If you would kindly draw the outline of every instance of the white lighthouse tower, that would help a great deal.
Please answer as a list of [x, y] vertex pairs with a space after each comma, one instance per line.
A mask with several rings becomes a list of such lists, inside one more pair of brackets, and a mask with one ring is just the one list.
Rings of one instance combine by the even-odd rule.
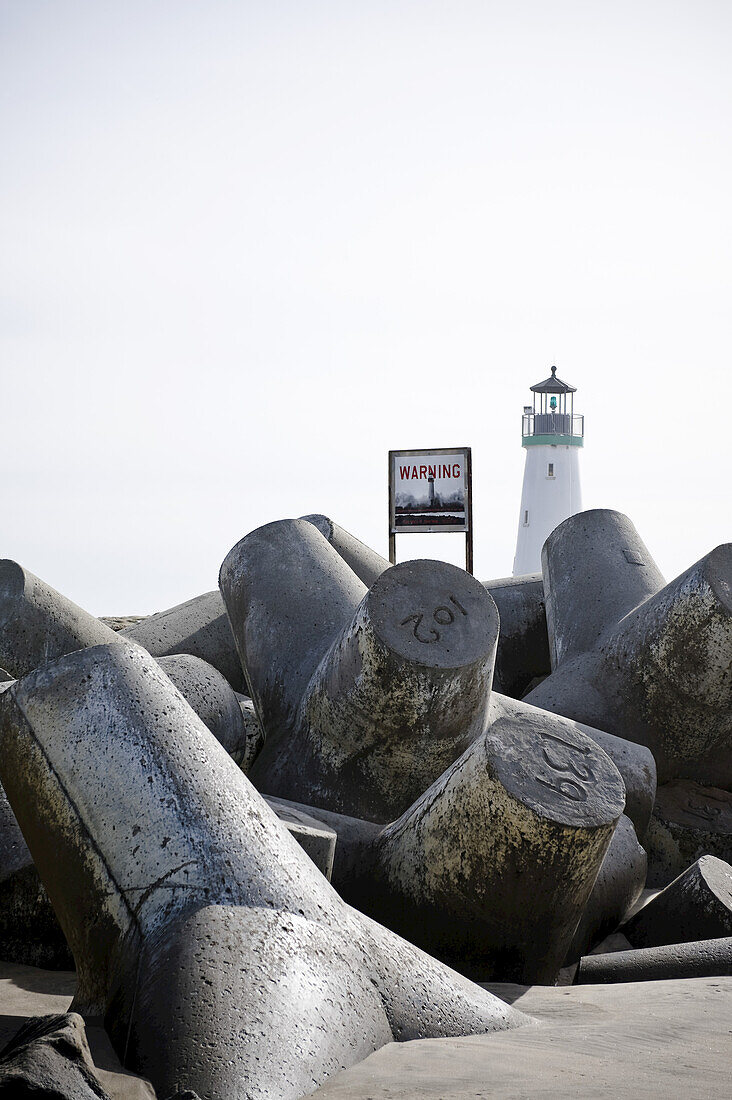
[[541, 551], [544, 541], [559, 523], [582, 509], [578, 456], [584, 437], [584, 417], [574, 414], [573, 401], [576, 388], [556, 377], [556, 367], [552, 366], [550, 378], [530, 387], [533, 394], [533, 406], [525, 406], [522, 421], [522, 443], [526, 451], [526, 457], [516, 549], [513, 570], [514, 576], [541, 571]]

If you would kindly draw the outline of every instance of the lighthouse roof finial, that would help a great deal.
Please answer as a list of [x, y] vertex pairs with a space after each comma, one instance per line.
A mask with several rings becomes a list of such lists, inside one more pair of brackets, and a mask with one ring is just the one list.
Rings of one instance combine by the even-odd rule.
[[556, 366], [551, 366], [551, 376], [543, 381], [530, 387], [531, 391], [537, 393], [561, 393], [576, 392], [576, 387], [565, 382], [556, 376]]

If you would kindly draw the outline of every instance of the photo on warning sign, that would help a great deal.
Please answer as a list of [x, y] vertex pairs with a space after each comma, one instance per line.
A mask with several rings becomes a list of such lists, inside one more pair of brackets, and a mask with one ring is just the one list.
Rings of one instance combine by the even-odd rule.
[[441, 531], [448, 532], [464, 532], [468, 531], [467, 483], [468, 469], [467, 448], [390, 451], [390, 523], [392, 533]]

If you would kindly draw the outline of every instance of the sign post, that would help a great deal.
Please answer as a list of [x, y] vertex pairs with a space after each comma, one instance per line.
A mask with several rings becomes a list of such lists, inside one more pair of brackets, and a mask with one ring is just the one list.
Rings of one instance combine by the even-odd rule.
[[389, 454], [389, 561], [396, 565], [396, 535], [411, 533], [459, 532], [466, 535], [466, 571], [473, 573], [472, 474], [471, 447], [391, 450]]

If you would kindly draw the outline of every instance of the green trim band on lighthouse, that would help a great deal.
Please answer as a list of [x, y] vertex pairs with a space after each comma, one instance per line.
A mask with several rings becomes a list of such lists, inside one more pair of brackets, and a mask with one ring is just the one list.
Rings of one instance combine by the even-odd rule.
[[584, 444], [584, 435], [578, 436], [548, 434], [542, 435], [522, 436], [522, 446], [526, 447], [538, 445], [564, 445], [582, 447]]
[[574, 414], [573, 400], [576, 388], [557, 377], [556, 367], [552, 365], [550, 377], [530, 387], [533, 397], [533, 405], [524, 406], [522, 420], [522, 446], [527, 450], [513, 575], [540, 572], [542, 545], [553, 529], [570, 516], [581, 510], [581, 497], [578, 458], [579, 450], [584, 445], [584, 416]]

